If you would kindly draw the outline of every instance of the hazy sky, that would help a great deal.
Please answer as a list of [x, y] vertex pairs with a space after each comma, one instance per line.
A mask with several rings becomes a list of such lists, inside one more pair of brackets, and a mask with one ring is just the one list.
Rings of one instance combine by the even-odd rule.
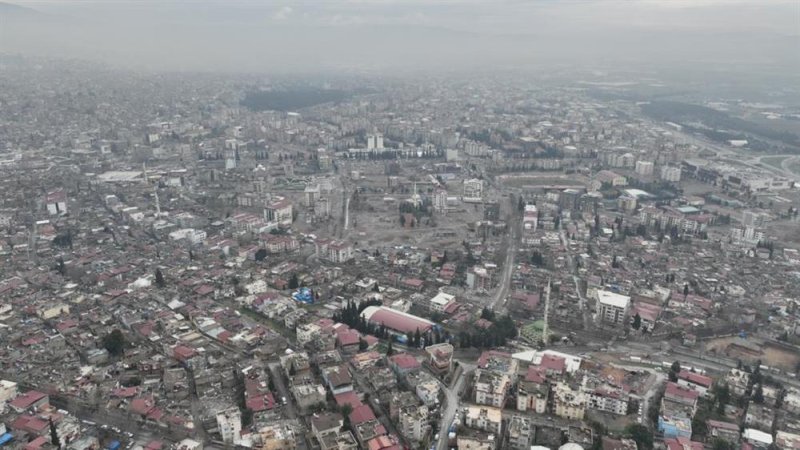
[[29, 25], [0, 27], [0, 51], [46, 52], [107, 60], [119, 64], [169, 69], [280, 70], [354, 66], [365, 68], [406, 67], [466, 67], [490, 64], [533, 64], [556, 60], [567, 63], [630, 61], [648, 62], [729, 61], [757, 64], [773, 63], [796, 64], [800, 55], [800, 0], [286, 0], [266, 1], [206, 0], [18, 0], [10, 2], [49, 13], [47, 26], [41, 29]]

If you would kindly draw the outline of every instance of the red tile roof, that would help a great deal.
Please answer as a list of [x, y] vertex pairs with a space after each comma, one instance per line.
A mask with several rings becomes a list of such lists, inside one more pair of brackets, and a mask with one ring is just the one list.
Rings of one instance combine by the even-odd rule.
[[665, 439], [664, 442], [667, 446], [668, 450], [703, 450], [704, 446], [702, 443], [692, 441], [688, 438], [684, 437], [673, 438]]
[[709, 428], [723, 429], [733, 431], [740, 431], [739, 425], [733, 423], [713, 420], [709, 419], [711, 420], [706, 421]]
[[434, 326], [431, 322], [421, 318], [384, 307], [380, 307], [375, 310], [368, 319], [372, 323], [385, 325], [389, 329], [405, 333], [413, 333], [417, 330], [424, 334]]
[[48, 396], [44, 393], [37, 391], [33, 390], [25, 393], [17, 397], [9, 403], [13, 408], [21, 410], [27, 409], [36, 403]]
[[536, 366], [532, 366], [534, 365], [528, 367], [528, 370], [525, 377], [525, 381], [532, 382], [539, 384], [545, 383], [546, 379], [545, 374], [542, 367]]
[[421, 365], [417, 359], [411, 355], [407, 353], [400, 353], [389, 357], [390, 363], [396, 367], [401, 370], [410, 370], [417, 369], [421, 367]]
[[359, 400], [357, 393], [354, 391], [350, 391], [341, 394], [335, 395], [335, 401], [339, 407], [343, 406], [346, 404], [350, 404], [354, 410], [364, 404]]
[[132, 401], [130, 405], [130, 409], [135, 413], [141, 415], [148, 415], [155, 407], [155, 400], [151, 397], [144, 397], [142, 398], [137, 398]]
[[685, 380], [691, 383], [702, 386], [706, 388], [710, 388], [713, 383], [713, 379], [709, 377], [696, 373], [686, 370], [682, 370], [678, 375], [679, 379]]
[[351, 424], [354, 426], [363, 423], [376, 419], [376, 417], [373, 412], [369, 405], [364, 404], [354, 409], [349, 416]]
[[545, 354], [542, 358], [539, 366], [545, 369], [553, 371], [562, 372], [566, 369], [566, 362], [565, 358], [549, 354]]
[[259, 412], [273, 409], [275, 405], [275, 400], [273, 395], [270, 391], [269, 393], [250, 396], [246, 400], [246, 408], [254, 412]]
[[692, 389], [681, 386], [673, 382], [669, 382], [666, 388], [665, 395], [667, 398], [688, 399], [686, 400], [696, 401], [700, 394], [699, 392]]
[[47, 444], [49, 440], [43, 436], [40, 436], [35, 439], [31, 441], [24, 446], [24, 450], [36, 450], [42, 447]]

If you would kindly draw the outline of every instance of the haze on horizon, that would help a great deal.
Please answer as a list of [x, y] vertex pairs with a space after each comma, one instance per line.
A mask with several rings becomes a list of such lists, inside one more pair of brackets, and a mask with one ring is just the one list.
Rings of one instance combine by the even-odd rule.
[[163, 71], [266, 72], [313, 72], [337, 69], [374, 72], [464, 70], [490, 71], [494, 68], [541, 69], [556, 63], [562, 67], [590, 68], [594, 66], [640, 67], [692, 67], [701, 71], [735, 66], [754, 71], [800, 70], [800, 2], [789, 0], [495, 0], [491, 1], [471, 0], [302, 0], [258, 1], [105, 0], [17, 0], [0, 8], [0, 53], [77, 58], [101, 61], [118, 66]]

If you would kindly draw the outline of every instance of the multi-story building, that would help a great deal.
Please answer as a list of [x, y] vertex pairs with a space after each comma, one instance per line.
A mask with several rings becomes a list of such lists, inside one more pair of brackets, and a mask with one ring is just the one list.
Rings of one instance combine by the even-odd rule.
[[681, 178], [681, 169], [677, 167], [665, 166], [661, 168], [660, 175], [661, 179], [665, 181], [672, 182], [679, 182]]
[[588, 402], [588, 396], [578, 386], [574, 387], [564, 382], [558, 382], [553, 389], [553, 408], [554, 414], [560, 417], [575, 420], [583, 420]]
[[628, 397], [623, 391], [616, 389], [610, 389], [600, 388], [594, 390], [589, 393], [589, 408], [618, 415], [627, 415]]
[[265, 219], [269, 221], [285, 227], [291, 226], [293, 221], [293, 211], [292, 204], [287, 198], [280, 198], [268, 204], [264, 210]]
[[645, 176], [649, 176], [653, 174], [654, 170], [654, 166], [653, 162], [647, 161], [640, 161], [635, 162], [635, 172], [640, 175]]
[[4, 408], [6, 403], [18, 395], [18, 386], [16, 382], [5, 380], [0, 380], [0, 407]]
[[321, 240], [316, 242], [316, 251], [318, 256], [333, 263], [343, 263], [352, 259], [354, 255], [354, 252], [352, 244], [348, 242], [335, 240]]
[[292, 426], [286, 423], [273, 423], [258, 429], [258, 435], [261, 441], [261, 450], [292, 450], [296, 449], [297, 437]]
[[58, 189], [47, 193], [45, 200], [47, 210], [49, 215], [56, 215], [65, 214], [68, 212], [67, 207], [67, 196], [66, 191], [62, 189]]
[[599, 289], [596, 293], [598, 306], [598, 316], [601, 321], [619, 325], [623, 325], [630, 305], [630, 297], [612, 292]]
[[432, 202], [434, 210], [439, 213], [446, 213], [447, 209], [447, 190], [439, 188], [434, 193], [432, 197]]
[[508, 374], [480, 369], [476, 369], [475, 374], [474, 388], [475, 396], [475, 402], [480, 405], [489, 405], [500, 408], [504, 406], [507, 397], [511, 386], [511, 380]]
[[533, 441], [534, 433], [534, 428], [532, 422], [529, 418], [514, 415], [508, 423], [507, 427], [508, 443], [508, 448], [515, 450], [529, 450]]
[[441, 313], [445, 312], [451, 305], [455, 303], [455, 296], [444, 292], [440, 292], [429, 300], [428, 306], [431, 311]]
[[497, 434], [501, 433], [502, 421], [502, 410], [498, 408], [472, 406], [467, 408], [464, 420], [466, 426], [475, 429], [489, 432]]
[[483, 201], [483, 180], [477, 179], [469, 179], [463, 181], [463, 201], [466, 202], [478, 202], [478, 203]]
[[227, 444], [234, 444], [240, 439], [242, 427], [241, 413], [238, 407], [232, 407], [216, 413], [217, 426], [223, 442]]
[[531, 365], [528, 369], [526, 376], [517, 384], [517, 409], [520, 411], [533, 411], [540, 415], [546, 412], [550, 388], [546, 378], [546, 371], [540, 367]]
[[324, 404], [326, 399], [326, 392], [324, 387], [319, 384], [298, 384], [291, 387], [291, 392], [298, 407], [303, 410], [307, 410], [321, 404]]
[[427, 406], [418, 406], [414, 405], [401, 408], [399, 416], [399, 430], [409, 441], [416, 442], [421, 442], [430, 431], [429, 418], [429, 412]]
[[428, 363], [431, 370], [437, 374], [446, 374], [451, 370], [454, 347], [448, 343], [442, 343], [426, 347], [425, 350], [429, 355], [429, 359]]

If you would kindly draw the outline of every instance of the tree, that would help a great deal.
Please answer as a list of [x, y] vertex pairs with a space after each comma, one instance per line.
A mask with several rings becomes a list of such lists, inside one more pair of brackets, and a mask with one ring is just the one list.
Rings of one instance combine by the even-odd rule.
[[343, 431], [350, 430], [351, 426], [350, 415], [353, 411], [353, 406], [349, 403], [345, 403], [341, 408], [341, 415], [342, 413], [344, 423], [342, 429]]
[[293, 274], [290, 279], [288, 285], [289, 289], [293, 290], [298, 288], [299, 286], [299, 280], [297, 276], [297, 274]]
[[102, 343], [104, 348], [113, 356], [118, 356], [123, 354], [126, 343], [124, 335], [119, 329], [115, 329], [103, 338]]
[[763, 389], [761, 384], [759, 384], [756, 388], [753, 394], [753, 401], [758, 404], [763, 404], [764, 400]]
[[632, 328], [636, 330], [639, 330], [641, 326], [641, 317], [639, 313], [637, 313], [634, 317], [633, 319]]
[[378, 283], [376, 282], [372, 290], [377, 293], [381, 292], [380, 291], [380, 288]]
[[646, 426], [636, 423], [628, 425], [625, 429], [625, 434], [637, 443], [638, 448], [645, 450], [649, 450], [653, 448], [653, 434]]
[[727, 440], [719, 438], [714, 438], [711, 442], [711, 446], [712, 450], [734, 450], [735, 446]]
[[367, 349], [368, 347], [368, 343], [363, 338], [359, 338], [359, 351], [363, 351]]
[[683, 293], [685, 299], [688, 296], [689, 292], [689, 287], [688, 283], [685, 283], [684, 286]]
[[490, 309], [488, 307], [484, 307], [482, 310], [481, 314], [481, 318], [490, 321], [494, 321], [495, 317], [494, 312]]
[[57, 448], [57, 449], [61, 449], [61, 444], [60, 439], [58, 435], [57, 430], [54, 423], [53, 424], [52, 417], [48, 419], [51, 438], [51, 444]]
[[415, 333], [414, 336], [414, 345], [415, 347], [419, 347], [421, 342], [421, 336], [419, 328], [417, 328]]
[[389, 341], [386, 353], [386, 356], [391, 356], [394, 354], [393, 343], [393, 339], [390, 338]]
[[267, 254], [267, 250], [263, 248], [261, 248], [255, 253], [254, 257], [255, 261], [259, 262], [262, 261], [266, 258]]
[[679, 362], [677, 361], [676, 361], [671, 365], [669, 373], [669, 380], [673, 382], [677, 382], [678, 376], [681, 370], [681, 366]]
[[165, 280], [163, 274], [160, 269], [161, 268], [157, 268], [155, 274], [155, 282], [156, 286], [160, 288], [164, 288], [165, 286]]
[[714, 397], [717, 404], [717, 412], [721, 414], [724, 413], [725, 407], [729, 402], [731, 397], [730, 393], [730, 389], [727, 383], [720, 383], [715, 386], [714, 391]]

